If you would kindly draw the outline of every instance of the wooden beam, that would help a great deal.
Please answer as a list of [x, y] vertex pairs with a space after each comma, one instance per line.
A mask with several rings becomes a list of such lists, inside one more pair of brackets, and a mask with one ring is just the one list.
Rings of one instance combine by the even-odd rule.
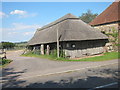
[[57, 30], [57, 58], [59, 58], [59, 38], [58, 27]]

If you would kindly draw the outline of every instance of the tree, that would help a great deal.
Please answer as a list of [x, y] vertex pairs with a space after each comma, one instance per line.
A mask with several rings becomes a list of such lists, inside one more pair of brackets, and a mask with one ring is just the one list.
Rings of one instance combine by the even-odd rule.
[[96, 14], [94, 14], [90, 11], [92, 10], [87, 10], [87, 12], [82, 14], [79, 18], [83, 21], [87, 23], [91, 22], [96, 16], [98, 16], [97, 12]]
[[7, 49], [11, 49], [15, 47], [15, 44], [11, 42], [2, 42], [2, 48]]

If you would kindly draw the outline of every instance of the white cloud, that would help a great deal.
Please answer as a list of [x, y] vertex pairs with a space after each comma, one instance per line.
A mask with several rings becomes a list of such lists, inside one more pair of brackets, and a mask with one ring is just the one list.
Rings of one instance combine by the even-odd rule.
[[0, 18], [7, 17], [8, 15], [3, 12], [0, 11]]
[[13, 15], [19, 15], [19, 18], [32, 17], [36, 16], [38, 14], [36, 13], [28, 13], [27, 11], [21, 10], [13, 10], [15, 11], [11, 11], [10, 14]]
[[12, 26], [9, 28], [0, 28], [0, 31], [2, 31], [2, 37], [4, 41], [23, 41], [31, 39], [35, 32], [37, 28], [41, 27], [40, 26], [36, 24], [31, 25], [27, 25], [22, 23], [12, 23]]
[[0, 32], [2, 32], [2, 28], [0, 28]]
[[18, 32], [8, 32], [8, 35], [13, 35], [18, 34]]
[[15, 11], [11, 11], [10, 14], [15, 15], [13, 14], [24, 15], [28, 12], [21, 10], [13, 10]]
[[32, 32], [24, 32], [23, 34], [24, 36], [28, 35], [32, 35], [36, 32], [34, 31], [30, 31]]
[[0, 43], [2, 40], [2, 28], [0, 28]]
[[31, 29], [35, 30], [41, 26], [35, 24], [31, 25], [27, 25], [22, 23], [12, 23], [12, 28], [3, 28], [3, 30], [8, 31], [21, 31], [30, 29], [31, 31]]

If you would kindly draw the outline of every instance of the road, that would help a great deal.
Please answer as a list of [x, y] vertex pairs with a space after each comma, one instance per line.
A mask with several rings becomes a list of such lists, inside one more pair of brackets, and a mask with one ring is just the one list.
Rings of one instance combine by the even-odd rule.
[[[41, 87], [47, 88], [51, 87], [58, 88], [66, 87], [70, 88], [74, 87], [83, 88], [94, 88], [99, 86], [108, 84], [116, 82], [118, 82], [118, 60], [103, 61], [97, 62], [78, 62], [56, 61], [45, 59], [38, 58], [32, 57], [24, 57], [20, 56], [23, 51], [19, 50], [20, 51], [8, 52], [7, 51], [7, 56], [8, 58], [13, 60], [13, 62], [3, 69], [3, 86], [4, 88], [15, 87], [22, 87], [43, 88]], [[117, 87], [117, 86], [118, 85], [114, 86]]]

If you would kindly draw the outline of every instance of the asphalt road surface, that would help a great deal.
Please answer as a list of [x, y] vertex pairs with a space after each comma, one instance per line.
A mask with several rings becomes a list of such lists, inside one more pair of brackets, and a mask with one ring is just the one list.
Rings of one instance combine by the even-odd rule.
[[[105, 86], [102, 88], [118, 88], [118, 84], [116, 84], [118, 81], [118, 60], [103, 61], [97, 62], [70, 62], [58, 61], [54, 61], [46, 59], [37, 58], [31, 57], [22, 57], [20, 56], [23, 51], [19, 50], [21, 51], [7, 52], [7, 56], [8, 58], [13, 60], [13, 62], [3, 69], [2, 74], [2, 88], [12, 88], [10, 87], [19, 88], [85, 88], [94, 89], [97, 87]], [[112, 84], [113, 82], [113, 86]]]

